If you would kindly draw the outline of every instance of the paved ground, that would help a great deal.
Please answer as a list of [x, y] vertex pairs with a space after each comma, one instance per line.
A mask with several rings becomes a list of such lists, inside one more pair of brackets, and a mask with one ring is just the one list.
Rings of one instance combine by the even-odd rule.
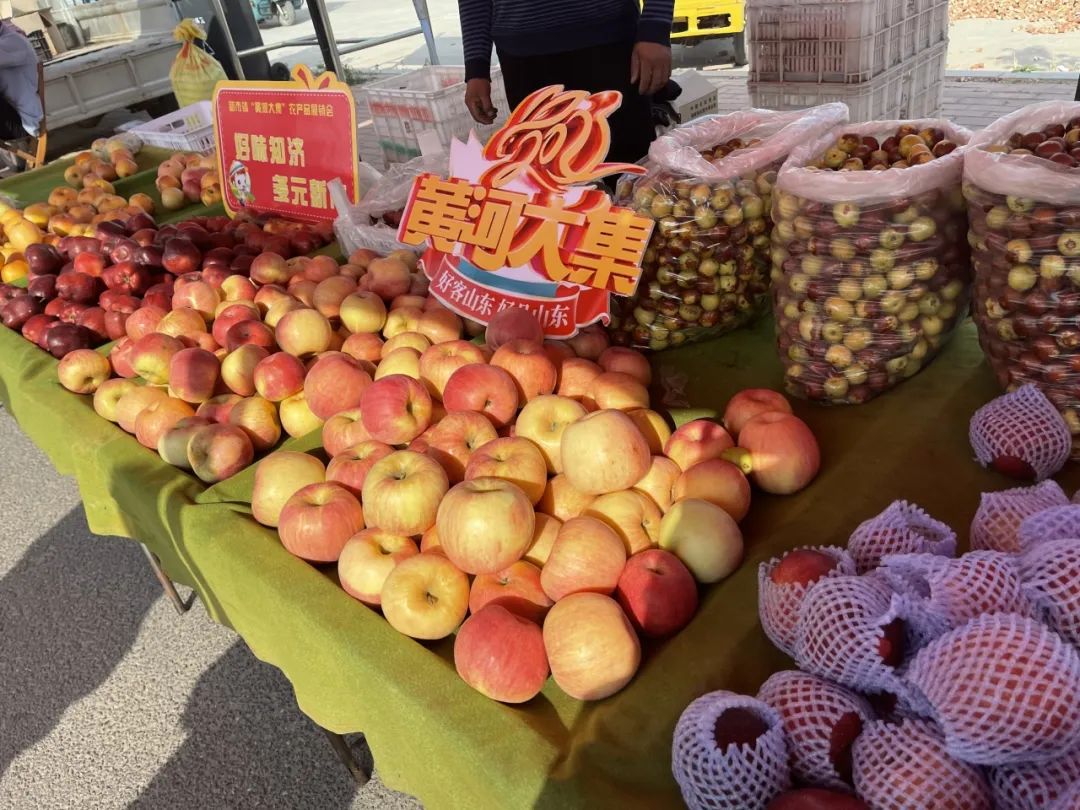
[[384, 810], [419, 807], [413, 799], [389, 791], [375, 780], [358, 791], [321, 732], [297, 709], [290, 686], [277, 670], [256, 660], [234, 633], [211, 622], [199, 606], [179, 618], [164, 598], [137, 545], [128, 540], [90, 536], [73, 481], [59, 477], [6, 413], [0, 412], [0, 634], [0, 806], [6, 810], [84, 810], [202, 808], [241, 810], [248, 808], [380, 808]]

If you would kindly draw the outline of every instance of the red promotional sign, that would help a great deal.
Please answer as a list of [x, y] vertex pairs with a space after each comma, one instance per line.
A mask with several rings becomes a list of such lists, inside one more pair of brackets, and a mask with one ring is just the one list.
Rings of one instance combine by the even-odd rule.
[[608, 322], [608, 294], [633, 295], [641, 276], [640, 264], [653, 228], [652, 220], [613, 204], [606, 192], [587, 184], [613, 172], [644, 172], [641, 166], [604, 163], [611, 140], [606, 118], [619, 106], [621, 95], [616, 92], [565, 91], [554, 85], [532, 93], [514, 111], [505, 125], [482, 147], [476, 139], [451, 144], [449, 178], [424, 173], [416, 179], [402, 214], [397, 238], [408, 245], [428, 245], [422, 260], [434, 296], [457, 313], [486, 325], [495, 312], [510, 307], [526, 308], [535, 314], [549, 336], [563, 338], [596, 321]]
[[272, 213], [292, 219], [315, 221], [335, 219], [336, 215], [328, 189], [329, 181], [340, 178], [350, 199], [358, 200], [356, 124], [354, 100], [350, 90], [330, 72], [314, 78], [308, 68], [300, 64], [293, 69], [293, 82], [218, 82], [213, 101], [215, 133], [224, 205], [231, 215], [244, 208], [261, 213]]

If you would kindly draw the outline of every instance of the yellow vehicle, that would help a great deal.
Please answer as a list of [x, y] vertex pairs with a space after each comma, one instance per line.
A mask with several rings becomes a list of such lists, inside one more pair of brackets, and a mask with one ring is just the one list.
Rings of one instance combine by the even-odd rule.
[[732, 40], [735, 64], [741, 66], [747, 63], [745, 43], [745, 17], [743, 0], [675, 0], [671, 39], [674, 44], [694, 45], [707, 40], [728, 38]]

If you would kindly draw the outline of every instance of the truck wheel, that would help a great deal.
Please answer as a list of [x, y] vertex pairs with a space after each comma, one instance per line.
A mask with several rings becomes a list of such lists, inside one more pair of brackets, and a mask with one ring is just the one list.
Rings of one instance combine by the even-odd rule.
[[277, 18], [280, 26], [285, 27], [292, 26], [296, 20], [296, 11], [290, 0], [286, 1], [276, 6]]
[[745, 31], [736, 34], [732, 37], [733, 53], [733, 61], [736, 66], [743, 66], [747, 64], [745, 37]]

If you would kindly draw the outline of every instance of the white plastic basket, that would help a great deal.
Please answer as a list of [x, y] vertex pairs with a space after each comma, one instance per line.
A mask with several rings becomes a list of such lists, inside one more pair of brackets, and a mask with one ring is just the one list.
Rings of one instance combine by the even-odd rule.
[[147, 145], [180, 151], [208, 154], [215, 150], [215, 142], [213, 128], [212, 106], [210, 101], [201, 101], [129, 130]]
[[434, 130], [447, 151], [453, 138], [466, 139], [470, 130], [475, 130], [480, 140], [485, 140], [506, 118], [508, 107], [501, 71], [497, 66], [492, 68], [492, 102], [498, 110], [498, 117], [492, 125], [484, 126], [475, 123], [464, 106], [464, 66], [428, 66], [409, 73], [371, 82], [361, 89], [367, 100], [376, 135], [387, 163], [404, 162], [420, 154], [417, 133], [427, 130]]
[[948, 0], [827, 0], [823, 2], [791, 2], [747, 3], [751, 82], [819, 82], [862, 83], [904, 64], [928, 48], [946, 40]]

